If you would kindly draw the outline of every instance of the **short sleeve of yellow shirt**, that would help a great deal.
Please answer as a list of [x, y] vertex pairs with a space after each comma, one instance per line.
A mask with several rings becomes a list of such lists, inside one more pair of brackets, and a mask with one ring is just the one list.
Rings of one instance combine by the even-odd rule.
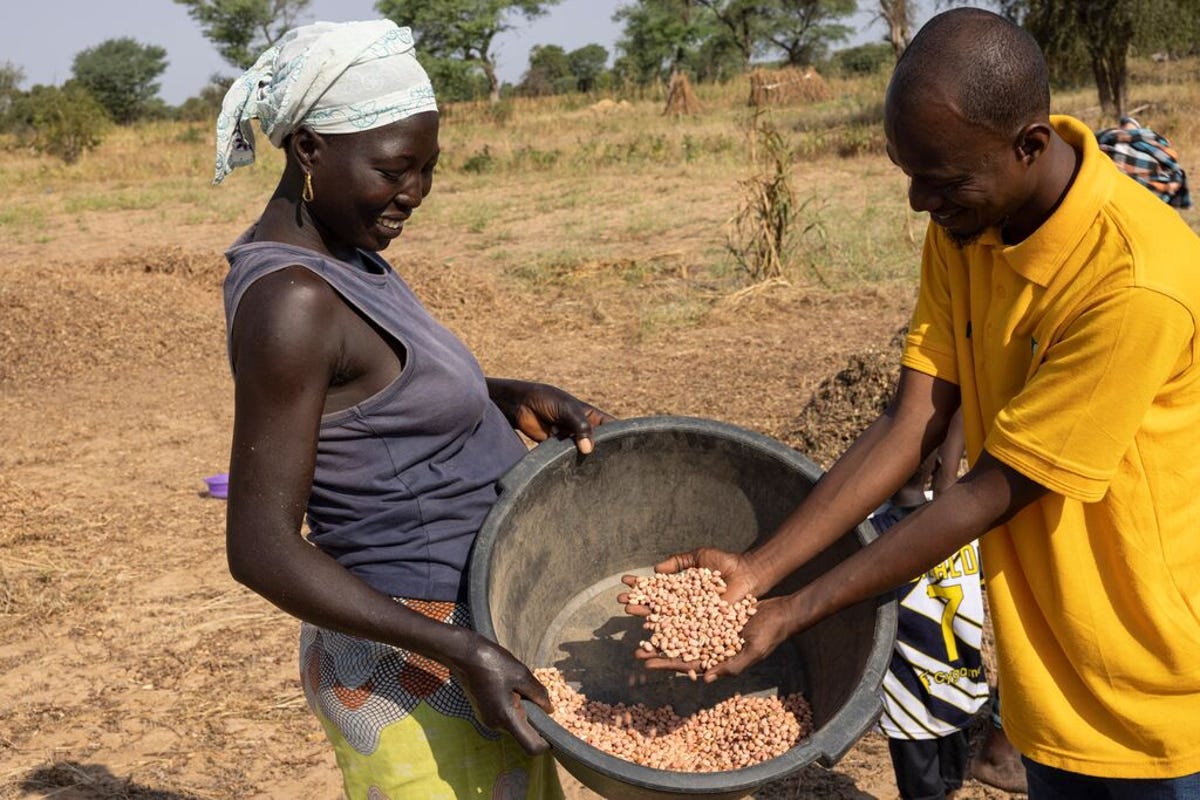
[[[975, 248], [959, 248], [934, 226], [928, 228], [923, 255], [920, 296], [913, 314], [902, 360], [903, 365], [961, 386], [964, 411], [979, 408], [979, 415], [966, 414], [968, 447], [974, 462], [981, 448], [1056, 493], [1087, 503], [1101, 498], [1153, 402], [1172, 376], [1188, 368], [1196, 358], [1195, 313], [1170, 283], [1142, 273], [1125, 237], [1113, 235], [1118, 224], [1110, 222], [1107, 230], [1098, 225], [1052, 278], [1025, 265], [1050, 263], [1059, 240], [1053, 234], [1040, 241], [1041, 231], [1017, 248], [1005, 248], [994, 230], [988, 231]], [[1200, 270], [1200, 265], [1182, 263], [1171, 267], [1181, 270]]]
[[[906, 339], [906, 345], [902, 360], [903, 365], [955, 384], [960, 384], [956, 360], [955, 319], [959, 319], [963, 332], [969, 320], [969, 306], [965, 298], [953, 296], [951, 289], [951, 263], [940, 257], [937, 229], [931, 224], [927, 229], [922, 258], [920, 292]], [[956, 266], [965, 271], [966, 266], [964, 262]]]
[[1194, 334], [1191, 313], [1176, 300], [1150, 289], [1133, 287], [1098, 298], [1069, 325], [1049, 349], [1032, 379], [998, 414], [983, 446], [989, 453], [1054, 492], [1082, 502], [1095, 502], [1103, 497], [1122, 457], [1128, 452], [1153, 400], [1170, 378], [1190, 363], [1189, 345]]

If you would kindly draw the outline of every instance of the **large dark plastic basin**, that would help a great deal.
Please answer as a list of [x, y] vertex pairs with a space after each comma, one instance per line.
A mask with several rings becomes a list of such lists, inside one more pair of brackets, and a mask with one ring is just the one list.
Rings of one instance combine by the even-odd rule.
[[[796, 636], [750, 674], [705, 685], [674, 674], [647, 672], [632, 655], [643, 636], [639, 620], [625, 615], [617, 601], [622, 573], [643, 571], [669, 554], [709, 544], [740, 552], [773, 532], [819, 478], [821, 470], [792, 448], [767, 437], [718, 421], [681, 417], [650, 417], [616, 422], [597, 429], [594, 453], [581, 457], [570, 442], [549, 441], [539, 445], [501, 480], [501, 495], [480, 532], [470, 563], [469, 601], [477, 630], [506, 647], [530, 667], [556, 666], [592, 700], [674, 706], [684, 714], [733, 694], [804, 692], [812, 706], [814, 734], [780, 757], [739, 771], [688, 773], [653, 769], [613, 757], [577, 739], [536, 706], [525, 702], [530, 722], [552, 746], [555, 757], [586, 786], [606, 797], [642, 800], [702, 795], [712, 798], [737, 798], [816, 762], [830, 767], [865, 733], [881, 712], [879, 689], [895, 639], [895, 602], [870, 601], [853, 606]], [[779, 587], [779, 592], [793, 592], [876, 537], [869, 523], [848, 532]]]

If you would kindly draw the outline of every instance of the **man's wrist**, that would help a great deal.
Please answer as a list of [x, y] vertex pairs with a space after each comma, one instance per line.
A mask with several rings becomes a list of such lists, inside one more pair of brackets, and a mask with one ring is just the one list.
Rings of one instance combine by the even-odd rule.
[[777, 574], [777, 564], [770, 554], [754, 550], [744, 552], [742, 558], [745, 569], [750, 579], [751, 586], [747, 592], [757, 597], [765, 595], [773, 586], [785, 577], [786, 573]]

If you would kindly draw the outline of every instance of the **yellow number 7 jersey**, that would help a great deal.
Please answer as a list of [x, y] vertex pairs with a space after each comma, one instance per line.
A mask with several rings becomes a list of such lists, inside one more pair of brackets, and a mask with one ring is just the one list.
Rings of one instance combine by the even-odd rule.
[[[988, 698], [989, 692], [980, 652], [984, 619], [978, 543], [973, 541], [931, 570], [896, 590], [899, 611], [896, 642], [887, 676], [883, 681], [884, 708], [878, 727], [892, 739], [933, 739], [962, 729]], [[887, 505], [870, 519], [880, 534], [904, 516], [905, 511]]]

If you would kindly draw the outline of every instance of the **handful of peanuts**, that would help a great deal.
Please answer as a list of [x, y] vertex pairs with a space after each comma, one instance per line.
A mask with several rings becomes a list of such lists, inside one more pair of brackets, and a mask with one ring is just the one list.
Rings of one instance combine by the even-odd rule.
[[[642, 649], [663, 656], [688, 662], [698, 662], [701, 669], [706, 670], [737, 654], [745, 643], [739, 633], [756, 611], [757, 599], [749, 595], [732, 604], [720, 597], [727, 587], [719, 571], [705, 568], [689, 568], [676, 573], [658, 573], [638, 578], [628, 594], [629, 603], [645, 606], [651, 610], [645, 626], [652, 632], [650, 639], [639, 644]], [[694, 679], [696, 675], [693, 669], [688, 675]]]
[[[554, 707], [553, 718], [580, 740], [619, 758], [653, 768], [672, 771], [709, 772], [738, 770], [782, 755], [812, 732], [812, 710], [802, 694], [769, 697], [736, 695], [684, 718], [669, 705], [656, 709], [641, 703], [616, 705], [589, 699], [567, 683], [557, 667], [534, 669], [534, 675], [546, 687]], [[656, 574], [638, 578], [628, 594], [628, 602], [649, 608], [646, 627], [653, 632], [649, 640], [640, 642], [641, 649], [700, 665], [704, 671], [737, 654], [744, 644], [739, 632], [756, 611], [757, 599], [749, 596], [731, 604], [720, 598], [726, 587], [719, 571], [698, 567], [671, 574]], [[697, 676], [694, 669], [688, 672], [693, 681]]]

